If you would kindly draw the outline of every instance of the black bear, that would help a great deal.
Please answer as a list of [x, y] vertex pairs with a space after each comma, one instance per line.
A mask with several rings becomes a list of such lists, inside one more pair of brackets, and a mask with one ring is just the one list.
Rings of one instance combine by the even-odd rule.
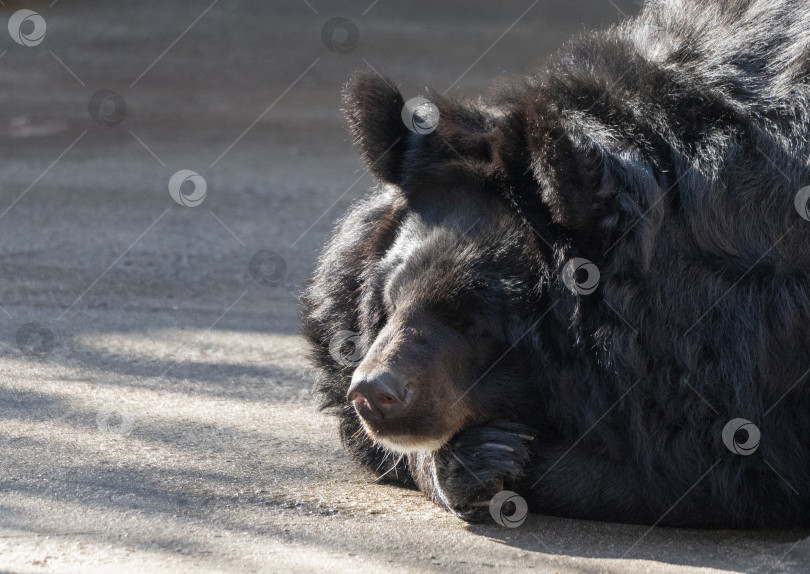
[[810, 525], [810, 209], [810, 27], [810, 5], [807, 1], [699, 0], [649, 3], [635, 20], [572, 42], [535, 75], [500, 87], [487, 99], [468, 100], [436, 94], [408, 103], [389, 81], [373, 74], [357, 74], [345, 88], [344, 102], [351, 132], [380, 187], [354, 206], [328, 243], [302, 301], [303, 329], [311, 347], [324, 407], [337, 412], [344, 444], [359, 461], [386, 480], [417, 486], [443, 507], [470, 521], [486, 519], [491, 498], [502, 490], [515, 491], [534, 511], [565, 516], [653, 524], [734, 527]]

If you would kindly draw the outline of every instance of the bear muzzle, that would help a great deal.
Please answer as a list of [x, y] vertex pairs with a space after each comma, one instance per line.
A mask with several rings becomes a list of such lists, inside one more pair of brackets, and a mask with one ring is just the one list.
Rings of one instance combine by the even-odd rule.
[[356, 370], [347, 393], [347, 398], [362, 418], [368, 421], [395, 420], [405, 413], [411, 401], [413, 394], [411, 389], [402, 381], [389, 372], [385, 371], [377, 373], [367, 374]]

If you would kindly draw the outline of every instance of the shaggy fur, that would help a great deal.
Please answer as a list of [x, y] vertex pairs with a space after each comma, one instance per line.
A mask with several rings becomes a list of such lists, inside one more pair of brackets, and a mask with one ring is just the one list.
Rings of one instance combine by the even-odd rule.
[[[810, 225], [794, 209], [794, 195], [810, 181], [810, 27], [810, 2], [783, 0], [698, 0], [649, 3], [638, 18], [570, 43], [537, 75], [502, 87], [486, 100], [466, 101], [431, 95], [440, 111], [439, 129], [425, 136], [408, 132], [399, 120], [404, 98], [383, 79], [358, 74], [346, 88], [345, 104], [353, 136], [382, 185], [352, 209], [328, 243], [303, 303], [304, 332], [311, 344], [324, 406], [337, 414], [346, 448], [362, 463], [387, 479], [417, 485], [437, 502], [469, 520], [485, 517], [484, 503], [502, 487], [517, 491], [535, 511], [573, 517], [678, 525], [750, 527], [810, 525]], [[457, 334], [426, 344], [437, 356], [476, 348], [481, 360], [466, 367], [452, 384], [465, 395], [465, 417], [452, 423], [456, 435], [432, 450], [401, 448], [373, 438], [345, 397], [354, 367], [342, 365], [330, 352], [330, 341], [341, 330], [361, 333], [360, 348], [368, 350], [400, 304], [410, 305], [455, 326]], [[761, 431], [761, 445], [748, 457], [732, 453], [722, 441], [723, 426], [732, 418], [750, 419]], [[599, 288], [587, 295], [571, 292], [562, 282], [562, 269], [574, 257], [588, 258], [600, 269]], [[434, 416], [450, 416], [454, 405], [446, 404]], [[426, 379], [413, 382], [420, 393], [432, 383]], [[401, 285], [391, 294], [394, 274]]]

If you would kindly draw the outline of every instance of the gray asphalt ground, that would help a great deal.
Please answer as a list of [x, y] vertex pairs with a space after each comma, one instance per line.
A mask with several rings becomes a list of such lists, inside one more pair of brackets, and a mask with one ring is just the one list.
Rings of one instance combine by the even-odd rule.
[[[483, 91], [497, 75], [528, 72], [572, 34], [618, 20], [638, 10], [632, 3], [603, 0], [424, 2], [237, 1], [115, 2], [47, 1], [11, 4], [6, 0], [2, 22], [21, 8], [38, 11], [48, 26], [38, 46], [21, 46], [0, 26], [0, 537], [0, 573], [187, 572], [673, 572], [810, 572], [808, 532], [691, 531], [531, 516], [519, 529], [461, 523], [411, 491], [376, 484], [354, 468], [340, 448], [334, 421], [316, 411], [308, 392], [311, 382], [298, 329], [296, 294], [336, 218], [372, 184], [345, 133], [339, 108], [339, 88], [352, 70], [373, 68], [390, 74], [412, 98], [428, 85], [472, 95]], [[208, 184], [203, 203], [182, 208], [168, 194], [169, 177], [182, 168], [197, 171]], [[249, 260], [262, 249], [279, 253], [288, 265], [285, 285], [268, 285], [249, 274]], [[102, 106], [107, 125], [92, 118], [88, 103], [98, 90], [115, 90], [127, 105], [121, 118]], [[360, 36], [354, 50], [339, 52], [353, 37], [338, 29], [331, 51], [321, 38], [324, 24], [338, 15], [352, 21]]]

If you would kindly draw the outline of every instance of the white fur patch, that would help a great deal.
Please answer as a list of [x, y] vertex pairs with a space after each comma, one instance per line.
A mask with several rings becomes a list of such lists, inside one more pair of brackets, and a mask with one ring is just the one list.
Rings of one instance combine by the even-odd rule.
[[417, 437], [402, 436], [404, 437], [398, 437], [376, 438], [375, 440], [389, 450], [399, 454], [411, 454], [417, 452], [431, 452], [439, 450], [448, 441], [450, 437], [444, 437], [439, 439], [427, 440], [421, 440]]

